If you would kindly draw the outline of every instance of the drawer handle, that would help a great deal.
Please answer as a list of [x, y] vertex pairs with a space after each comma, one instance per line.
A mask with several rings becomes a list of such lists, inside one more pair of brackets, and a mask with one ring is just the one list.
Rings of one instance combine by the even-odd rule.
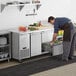
[[23, 47], [23, 49], [26, 49], [28, 47]]

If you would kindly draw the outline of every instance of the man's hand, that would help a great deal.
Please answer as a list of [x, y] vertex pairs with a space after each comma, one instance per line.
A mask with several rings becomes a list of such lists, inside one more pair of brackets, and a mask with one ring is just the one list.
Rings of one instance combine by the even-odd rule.
[[53, 38], [54, 39], [50, 42], [51, 46], [53, 46], [57, 36], [57, 33], [54, 33]]

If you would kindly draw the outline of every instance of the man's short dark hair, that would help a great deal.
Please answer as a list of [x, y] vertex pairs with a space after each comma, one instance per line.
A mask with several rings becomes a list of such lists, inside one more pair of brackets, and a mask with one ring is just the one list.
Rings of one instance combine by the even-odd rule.
[[48, 19], [48, 22], [50, 22], [50, 20], [54, 20], [55, 18], [52, 16], [51, 15]]

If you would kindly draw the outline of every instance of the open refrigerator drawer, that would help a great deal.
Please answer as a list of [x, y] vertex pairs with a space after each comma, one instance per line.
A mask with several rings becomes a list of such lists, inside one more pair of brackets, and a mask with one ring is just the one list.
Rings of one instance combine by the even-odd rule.
[[52, 53], [53, 57], [54, 56], [63, 54], [63, 45], [64, 44], [61, 43], [53, 45], [52, 49], [51, 47]]
[[47, 43], [43, 43], [42, 46], [42, 50], [43, 52], [47, 52], [51, 53], [52, 56], [54, 56], [58, 55], [63, 54], [63, 46], [62, 42], [54, 44], [52, 47], [50, 44], [50, 42], [45, 42]]

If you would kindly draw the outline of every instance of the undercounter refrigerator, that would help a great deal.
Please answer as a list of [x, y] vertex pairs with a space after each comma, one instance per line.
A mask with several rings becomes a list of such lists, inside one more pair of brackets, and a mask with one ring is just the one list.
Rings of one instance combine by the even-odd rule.
[[22, 59], [29, 58], [30, 58], [30, 35], [26, 33], [20, 33], [12, 32], [12, 58], [15, 59], [19, 60], [21, 63]]

